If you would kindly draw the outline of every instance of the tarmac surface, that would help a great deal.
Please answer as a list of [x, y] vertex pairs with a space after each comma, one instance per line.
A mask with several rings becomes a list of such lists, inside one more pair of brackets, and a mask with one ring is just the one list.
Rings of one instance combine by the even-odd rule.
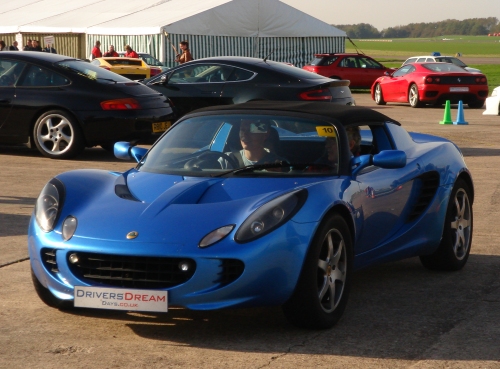
[[[302, 330], [288, 324], [279, 308], [244, 309], [207, 312], [172, 309], [166, 314], [138, 313], [92, 310], [59, 311], [43, 304], [32, 287], [26, 237], [28, 223], [36, 199], [44, 184], [57, 173], [79, 168], [100, 168], [118, 171], [129, 169], [134, 163], [120, 161], [100, 148], [87, 149], [78, 159], [69, 161], [50, 160], [23, 147], [0, 146], [1, 171], [0, 190], [0, 368], [327, 368], [500, 368], [500, 228], [497, 221], [500, 217], [500, 116], [483, 116], [483, 109], [464, 109], [464, 116], [469, 125], [440, 125], [445, 109], [433, 107], [413, 109], [406, 104], [375, 105], [368, 94], [356, 93], [355, 97], [358, 105], [374, 108], [400, 122], [407, 130], [434, 134], [451, 139], [460, 147], [473, 176], [475, 188], [473, 244], [468, 264], [460, 272], [440, 273], [424, 270], [417, 257], [356, 272], [349, 302], [342, 320], [333, 329], [320, 331]], [[452, 104], [451, 117], [456, 119], [457, 107]]]

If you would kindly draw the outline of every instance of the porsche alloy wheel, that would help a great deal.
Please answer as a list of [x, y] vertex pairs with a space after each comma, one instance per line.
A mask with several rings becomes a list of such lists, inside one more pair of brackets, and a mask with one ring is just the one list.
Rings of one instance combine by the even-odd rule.
[[383, 98], [382, 89], [381, 90], [381, 85], [377, 83], [375, 87], [374, 98], [375, 96], [375, 101], [377, 105], [385, 105], [386, 103]]
[[65, 159], [73, 157], [79, 154], [84, 148], [83, 136], [75, 118], [63, 111], [56, 110], [46, 112], [39, 117], [34, 127], [33, 135], [37, 149], [45, 156], [50, 158]]
[[344, 219], [340, 215], [336, 214], [326, 220], [320, 227], [314, 239], [303, 266], [302, 272], [293, 295], [283, 306], [284, 314], [290, 322], [300, 327], [318, 329], [324, 329], [329, 328], [336, 324], [341, 317], [346, 306], [349, 292], [352, 267], [353, 254], [349, 229]]
[[471, 200], [472, 198], [471, 192], [465, 180], [459, 179], [456, 184], [451, 194], [447, 210], [441, 243], [437, 251], [433, 254], [420, 257], [422, 264], [427, 268], [433, 270], [461, 270], [466, 263], [469, 256], [472, 241], [473, 221], [473, 216]]
[[418, 92], [418, 88], [416, 84], [412, 84], [410, 87], [408, 95], [408, 100], [412, 108], [417, 108], [422, 106], [422, 103], [420, 101]]

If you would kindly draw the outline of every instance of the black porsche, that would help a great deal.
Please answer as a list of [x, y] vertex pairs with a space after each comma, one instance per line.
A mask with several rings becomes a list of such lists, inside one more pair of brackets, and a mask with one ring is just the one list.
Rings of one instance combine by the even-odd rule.
[[0, 57], [0, 144], [18, 144], [27, 143], [36, 148], [44, 155], [51, 158], [67, 159], [78, 155], [84, 148], [99, 145], [110, 149], [115, 141], [127, 140], [151, 141], [155, 135], [163, 132], [173, 123], [175, 116], [168, 98], [144, 85], [84, 61], [61, 55], [38, 52], [1, 52]]
[[283, 63], [269, 60], [245, 57], [216, 57], [196, 60], [178, 66], [142, 82], [168, 97], [169, 96], [180, 116], [198, 108], [216, 105], [227, 105], [256, 100], [307, 101], [320, 101], [345, 105], [355, 105], [347, 80], [335, 80]]

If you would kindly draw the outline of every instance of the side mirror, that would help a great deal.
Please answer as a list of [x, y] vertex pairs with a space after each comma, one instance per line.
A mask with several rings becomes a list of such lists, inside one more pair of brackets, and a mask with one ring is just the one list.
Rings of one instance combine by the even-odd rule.
[[385, 76], [389, 76], [392, 74], [388, 71], [385, 71], [384, 74]]
[[406, 164], [406, 152], [399, 150], [385, 150], [375, 155], [364, 155], [357, 157], [353, 157], [351, 160], [352, 176], [354, 177], [363, 169], [371, 165], [373, 165], [385, 169], [392, 169], [403, 168]]
[[128, 142], [117, 142], [114, 146], [114, 155], [119, 159], [124, 160], [128, 160], [133, 159], [138, 163], [143, 158], [147, 151], [147, 149], [135, 146]]

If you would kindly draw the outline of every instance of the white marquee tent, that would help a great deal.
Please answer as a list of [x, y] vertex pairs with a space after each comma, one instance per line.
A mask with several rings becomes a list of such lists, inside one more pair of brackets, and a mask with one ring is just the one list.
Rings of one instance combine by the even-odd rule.
[[54, 34], [85, 34], [85, 52], [87, 56], [95, 40], [100, 40], [104, 49], [111, 43], [118, 49], [129, 43], [136, 51], [148, 52], [166, 61], [173, 61], [175, 53], [169, 43], [177, 46], [180, 40], [189, 40], [191, 50], [195, 58], [225, 55], [232, 55], [262, 57], [272, 53], [271, 59], [288, 62], [300, 66], [309, 61], [315, 52], [342, 52], [345, 48], [346, 33], [278, 0], [144, 0], [138, 2], [114, 0], [80, 0], [76, 2], [64, 0], [19, 0], [13, 1], [0, 0], [0, 34]]

